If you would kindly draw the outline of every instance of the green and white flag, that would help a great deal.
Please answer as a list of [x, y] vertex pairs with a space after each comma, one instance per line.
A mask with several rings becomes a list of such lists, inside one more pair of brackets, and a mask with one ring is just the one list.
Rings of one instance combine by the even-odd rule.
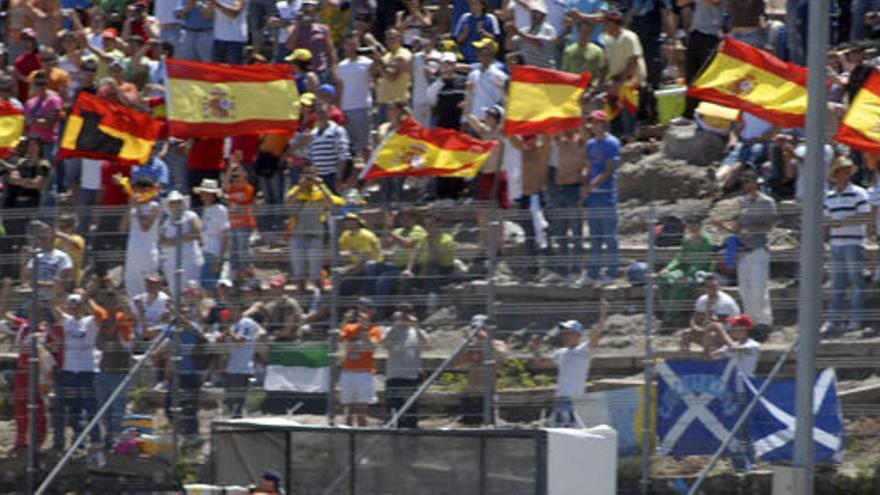
[[269, 363], [264, 383], [264, 389], [268, 391], [290, 391], [316, 393], [327, 392], [330, 375], [331, 358], [326, 344], [301, 345], [285, 342], [275, 342], [270, 345]]

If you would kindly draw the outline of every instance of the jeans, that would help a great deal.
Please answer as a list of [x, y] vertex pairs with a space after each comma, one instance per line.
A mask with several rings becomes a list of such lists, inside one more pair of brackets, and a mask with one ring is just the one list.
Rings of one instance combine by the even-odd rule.
[[301, 279], [306, 276], [313, 281], [320, 281], [321, 275], [321, 267], [323, 251], [323, 243], [322, 234], [305, 236], [303, 235], [292, 235], [290, 239], [290, 256], [293, 274], [294, 278]]
[[336, 172], [332, 173], [324, 174], [319, 175], [319, 176], [323, 182], [331, 192], [335, 195], [339, 194], [336, 188]]
[[[390, 419], [396, 412], [400, 410], [408, 399], [416, 390], [420, 384], [420, 379], [416, 378], [388, 378], [386, 381], [386, 403], [388, 410], [388, 418]], [[419, 415], [418, 401], [415, 401], [397, 422], [396, 428], [418, 428], [418, 413]]]
[[[73, 427], [75, 435], [79, 435], [90, 420], [94, 417], [96, 410], [94, 381], [96, 373], [92, 372], [82, 372], [60, 371], [56, 379], [58, 384], [57, 393], [58, 406], [56, 410], [59, 419], [53, 418], [53, 446], [58, 447], [64, 447], [64, 428], [69, 425]], [[93, 444], [100, 443], [100, 430], [96, 428], [91, 430], [90, 437]]]
[[240, 64], [244, 64], [244, 50], [246, 42], [232, 41], [213, 39], [212, 56], [214, 63]]
[[[199, 429], [198, 417], [200, 390], [202, 383], [202, 376], [198, 373], [181, 373], [179, 376], [180, 393], [179, 404], [181, 415], [179, 419], [179, 425], [181, 433], [186, 436], [194, 436], [198, 435]], [[169, 420], [173, 421], [174, 414], [171, 408], [171, 394], [166, 394], [165, 411]]]
[[737, 264], [737, 279], [743, 304], [743, 311], [752, 317], [757, 324], [772, 325], [772, 311], [768, 285], [770, 265], [769, 251], [765, 248], [760, 248], [747, 252], [739, 254]]
[[180, 57], [187, 60], [206, 62], [211, 62], [213, 53], [214, 39], [212, 29], [206, 29], [201, 31], [185, 30], [182, 39], [182, 45], [180, 48]]
[[385, 303], [387, 298], [398, 295], [400, 278], [403, 271], [404, 267], [394, 265], [390, 265], [377, 277], [375, 288], [375, 294], [380, 303]]
[[611, 121], [610, 126], [611, 133], [622, 138], [629, 138], [635, 135], [637, 128], [637, 124], [636, 115], [632, 113], [626, 108], [621, 108], [618, 116]]
[[756, 171], [759, 171], [765, 162], [769, 161], [769, 152], [768, 143], [761, 141], [757, 141], [752, 143], [737, 143], [734, 149], [724, 158], [723, 163], [726, 165], [732, 165], [739, 161], [743, 166]]
[[756, 48], [763, 49], [766, 43], [766, 37], [764, 31], [759, 29], [759, 30], [750, 31], [734, 32], [728, 33], [731, 38]]
[[[124, 389], [113, 402], [103, 418], [103, 422], [105, 430], [104, 443], [105, 447], [109, 449], [113, 446], [115, 440], [121, 432], [121, 421], [126, 412], [127, 396], [127, 389]], [[102, 371], [96, 375], [94, 380], [95, 396], [97, 403], [103, 405], [114, 391], [122, 382], [127, 373], [110, 372]]]
[[215, 290], [222, 271], [222, 266], [215, 270], [215, 265], [219, 261], [219, 255], [205, 251], [203, 254], [204, 262], [201, 269], [200, 283], [203, 289], [210, 290]]
[[230, 229], [230, 265], [233, 270], [239, 272], [252, 266], [253, 264], [253, 255], [250, 243], [250, 238], [252, 231], [252, 227], [238, 227]]
[[233, 418], [238, 418], [242, 417], [244, 407], [251, 375], [246, 374], [223, 373], [223, 385], [225, 397], [225, 403], [228, 411]]
[[575, 274], [583, 270], [584, 257], [583, 212], [580, 202], [580, 184], [556, 186], [551, 189], [551, 208], [548, 213], [552, 237], [556, 239], [558, 248], [557, 257], [558, 261], [556, 270], [563, 274]]
[[92, 218], [93, 208], [97, 203], [100, 190], [85, 189], [81, 189], [80, 194], [80, 199], [78, 207], [78, 218], [77, 233], [84, 237], [89, 245], [90, 228], [89, 228]]
[[849, 301], [850, 299], [849, 329], [860, 329], [862, 324], [864, 281], [862, 270], [864, 266], [865, 248], [860, 245], [831, 246], [831, 262], [830, 267], [832, 284], [831, 320], [834, 325], [842, 325], [846, 322], [843, 314], [844, 304], [848, 285], [850, 290]]
[[580, 426], [580, 422], [577, 417], [572, 399], [568, 397], [556, 397], [554, 401], [551, 418], [552, 418], [552, 427], [557, 428], [576, 428]]
[[259, 227], [262, 232], [274, 232], [280, 230], [279, 220], [282, 216], [280, 210], [284, 202], [285, 193], [283, 168], [279, 167], [271, 176], [258, 176], [259, 187], [263, 194], [265, 204], [263, 214], [258, 216]]
[[[748, 420], [736, 431], [735, 439], [728, 448], [730, 456], [731, 462], [737, 471], [749, 471], [754, 469], [754, 449], [752, 442]], [[737, 393], [738, 416], [742, 414], [748, 403], [748, 401], [744, 393]]]
[[587, 217], [590, 234], [590, 245], [591, 249], [588, 267], [588, 276], [593, 279], [599, 279], [603, 255], [607, 257], [605, 261], [607, 268], [604, 276], [611, 278], [617, 278], [619, 273], [618, 222], [617, 206], [587, 206]]

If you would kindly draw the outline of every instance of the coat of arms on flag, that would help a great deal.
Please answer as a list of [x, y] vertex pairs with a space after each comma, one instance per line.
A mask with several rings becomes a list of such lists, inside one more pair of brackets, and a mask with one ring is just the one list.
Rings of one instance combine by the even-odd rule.
[[667, 360], [657, 364], [658, 386], [656, 406], [658, 445], [661, 455], [676, 456], [713, 454], [728, 435], [737, 418], [739, 408], [737, 403], [734, 382], [736, 375], [736, 368], [732, 360]]
[[[755, 454], [764, 461], [780, 461], [792, 459], [795, 433], [795, 395], [796, 385], [794, 380], [778, 380], [771, 383], [749, 418], [750, 431]], [[837, 395], [835, 371], [827, 368], [818, 374], [814, 387], [813, 398], [814, 426], [813, 430], [815, 462], [820, 463], [841, 462], [843, 454], [843, 420]], [[746, 388], [749, 401], [756, 394], [761, 385], [760, 380], [746, 380]]]

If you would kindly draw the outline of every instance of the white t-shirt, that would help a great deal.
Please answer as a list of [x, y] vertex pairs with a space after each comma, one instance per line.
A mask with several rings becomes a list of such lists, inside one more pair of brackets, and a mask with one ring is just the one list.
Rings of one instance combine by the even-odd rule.
[[83, 158], [81, 161], [81, 188], [85, 190], [90, 190], [97, 191], [102, 189], [101, 176], [101, 165], [102, 161], [93, 159]]
[[99, 372], [99, 366], [100, 352], [95, 345], [99, 329], [95, 320], [94, 316], [86, 316], [80, 319], [76, 319], [69, 315], [65, 314], [61, 323], [64, 331], [64, 349], [63, 370], [73, 372]]
[[468, 76], [468, 85], [473, 87], [471, 106], [470, 112], [482, 119], [487, 108], [501, 103], [504, 97], [504, 83], [507, 81], [508, 77], [503, 71], [494, 65], [491, 65], [484, 71], [478, 68], [471, 71]]
[[[200, 245], [198, 241], [184, 241], [182, 248], [182, 257], [185, 267], [187, 263], [193, 262], [198, 265], [202, 263], [202, 255]], [[163, 220], [160, 228], [166, 238], [175, 239], [177, 235], [177, 226], [171, 218], [167, 216]], [[185, 236], [191, 232], [193, 219], [199, 216], [191, 210], [183, 211], [181, 234]], [[167, 260], [176, 257], [176, 245], [162, 246], [162, 254]]]
[[749, 378], [754, 378], [759, 361], [760, 353], [760, 343], [750, 338], [743, 343], [739, 344], [741, 350], [733, 351], [726, 346], [720, 349], [723, 355], [733, 360], [737, 369], [738, 373], [736, 382], [737, 386], [737, 392], [744, 392], [743, 383], [739, 376], [739, 373]]
[[[37, 256], [38, 267], [37, 268], [37, 278], [38, 282], [50, 282], [58, 278], [64, 270], [70, 270], [74, 267], [72, 261], [69, 255], [60, 249], [54, 249], [48, 253], [39, 253]], [[51, 290], [42, 288], [38, 289], [38, 296], [41, 301], [48, 301], [51, 297]], [[33, 271], [33, 258], [30, 258], [26, 266]]]
[[226, 207], [220, 204], [215, 204], [210, 207], [204, 209], [202, 213], [202, 229], [201, 236], [203, 247], [203, 251], [218, 256], [221, 254], [223, 232], [230, 230], [230, 224], [229, 215]]
[[[231, 17], [222, 12], [219, 8], [214, 8], [214, 39], [223, 41], [246, 42], [248, 41], [247, 19], [248, 15], [248, 0], [243, 0], [243, 8], [239, 15], [235, 17]], [[232, 2], [228, 0], [216, 0], [217, 4], [231, 7]]]
[[723, 291], [719, 290], [717, 299], [714, 309], [706, 306], [709, 304], [708, 294], [701, 295], [697, 300], [695, 304], [695, 312], [701, 313], [705, 313], [711, 309], [714, 314], [720, 317], [725, 318], [729, 316], [738, 316], [741, 312], [740, 308], [734, 298]]
[[426, 71], [427, 68], [438, 69], [438, 62], [440, 55], [439, 51], [433, 50], [428, 55], [422, 51], [415, 53], [413, 59], [412, 93], [413, 105], [429, 105], [431, 104], [427, 97], [427, 89], [430, 83]]
[[[289, 1], [287, 0], [275, 1], [276, 8], [279, 18], [286, 21], [294, 21], [301, 7], [301, 0], [295, 0]], [[278, 29], [278, 39], [280, 43], [285, 43], [289, 35], [287, 28]]]
[[586, 389], [586, 383], [589, 371], [591, 356], [588, 340], [572, 348], [565, 347], [556, 350], [552, 356], [558, 367], [556, 397], [578, 398], [584, 396]]
[[507, 7], [508, 9], [512, 10], [514, 17], [514, 25], [520, 29], [528, 29], [531, 23], [530, 13], [528, 8], [514, 0], [509, 0]]
[[163, 316], [169, 312], [169, 305], [170, 297], [167, 293], [160, 291], [152, 302], [148, 302], [148, 293], [143, 293], [135, 296], [134, 301], [138, 303], [142, 303], [144, 307], [144, 319], [147, 326], [150, 327], [160, 324]]
[[347, 111], [368, 108], [372, 107], [370, 88], [370, 68], [372, 64], [372, 60], [366, 57], [359, 56], [354, 61], [347, 58], [339, 62], [335, 70], [335, 75], [342, 83], [343, 90], [340, 102], [340, 110]]
[[[145, 256], [154, 257], [158, 255], [159, 225], [159, 217], [157, 216], [150, 228], [146, 231], [142, 229], [139, 221], [136, 215], [131, 215], [129, 223], [129, 232], [127, 244], [127, 256], [128, 260], [132, 261], [141, 256]], [[139, 215], [158, 214], [160, 208], [158, 203], [154, 201], [149, 203], [143, 204], [138, 206]]]
[[226, 368], [226, 373], [237, 374], [253, 374], [253, 358], [255, 347], [255, 343], [260, 327], [252, 318], [244, 317], [233, 326], [233, 333], [245, 339], [241, 342], [229, 342], [229, 356]]

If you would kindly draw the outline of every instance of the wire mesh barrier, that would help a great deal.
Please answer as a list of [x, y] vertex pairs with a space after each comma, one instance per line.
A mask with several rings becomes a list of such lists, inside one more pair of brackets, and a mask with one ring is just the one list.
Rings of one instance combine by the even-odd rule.
[[[582, 340], [591, 342], [590, 391], [642, 384], [646, 346], [645, 319], [649, 288], [655, 291], [652, 357], [708, 359], [726, 344], [712, 325], [740, 312], [750, 313], [767, 359], [760, 360], [758, 374], [768, 371], [782, 346], [794, 339], [799, 276], [797, 204], [778, 204], [770, 226], [753, 240], [738, 225], [743, 213], [739, 200], [696, 211], [636, 208], [568, 208], [538, 202], [505, 211], [485, 202], [378, 209], [365, 205], [323, 206], [307, 212], [294, 206], [254, 206], [255, 227], [209, 239], [210, 213], [203, 207], [176, 213], [203, 231], [185, 234], [178, 289], [174, 239], [177, 227], [169, 210], [155, 213], [157, 237], [145, 240], [132, 235], [139, 212], [93, 208], [81, 251], [71, 248], [65, 210], [46, 211], [45, 218], [58, 218], [51, 237], [11, 233], [2, 265], [13, 278], [4, 288], [2, 308], [27, 321], [33, 306], [27, 275], [37, 275], [36, 307], [41, 337], [40, 366], [56, 371], [41, 386], [47, 435], [57, 449], [70, 445], [53, 430], [70, 426], [77, 434], [157, 334], [180, 336], [179, 352], [171, 340], [148, 358], [122, 397], [94, 431], [91, 444], [112, 447], [124, 434], [118, 419], [131, 411], [157, 415], [157, 431], [170, 432], [173, 418], [184, 450], [197, 451], [205, 439], [210, 419], [275, 414], [318, 416], [355, 425], [385, 423], [461, 341], [475, 314], [489, 316], [483, 332], [444, 370], [400, 421], [399, 427], [466, 427], [492, 424], [536, 426], [552, 422], [558, 385], [553, 353], [563, 346], [561, 322], [575, 320], [584, 327]], [[870, 338], [880, 318], [876, 280], [877, 248], [869, 242], [866, 249], [842, 258], [827, 250], [823, 313], [829, 344], [820, 348], [819, 367], [837, 367], [840, 379], [863, 380], [877, 366], [871, 340], [860, 355], [849, 350], [854, 342]], [[14, 418], [26, 426], [26, 377], [24, 321], [10, 319], [1, 341]], [[90, 367], [78, 368], [78, 354], [63, 346], [66, 317], [79, 302], [93, 302], [107, 314], [84, 327], [95, 336], [91, 349], [102, 354]], [[48, 266], [55, 245], [82, 260], [68, 273]], [[861, 399], [842, 405], [847, 416], [868, 415], [874, 410]], [[40, 246], [35, 271], [32, 264], [20, 246]], [[74, 315], [79, 321], [95, 312], [91, 309]]]

